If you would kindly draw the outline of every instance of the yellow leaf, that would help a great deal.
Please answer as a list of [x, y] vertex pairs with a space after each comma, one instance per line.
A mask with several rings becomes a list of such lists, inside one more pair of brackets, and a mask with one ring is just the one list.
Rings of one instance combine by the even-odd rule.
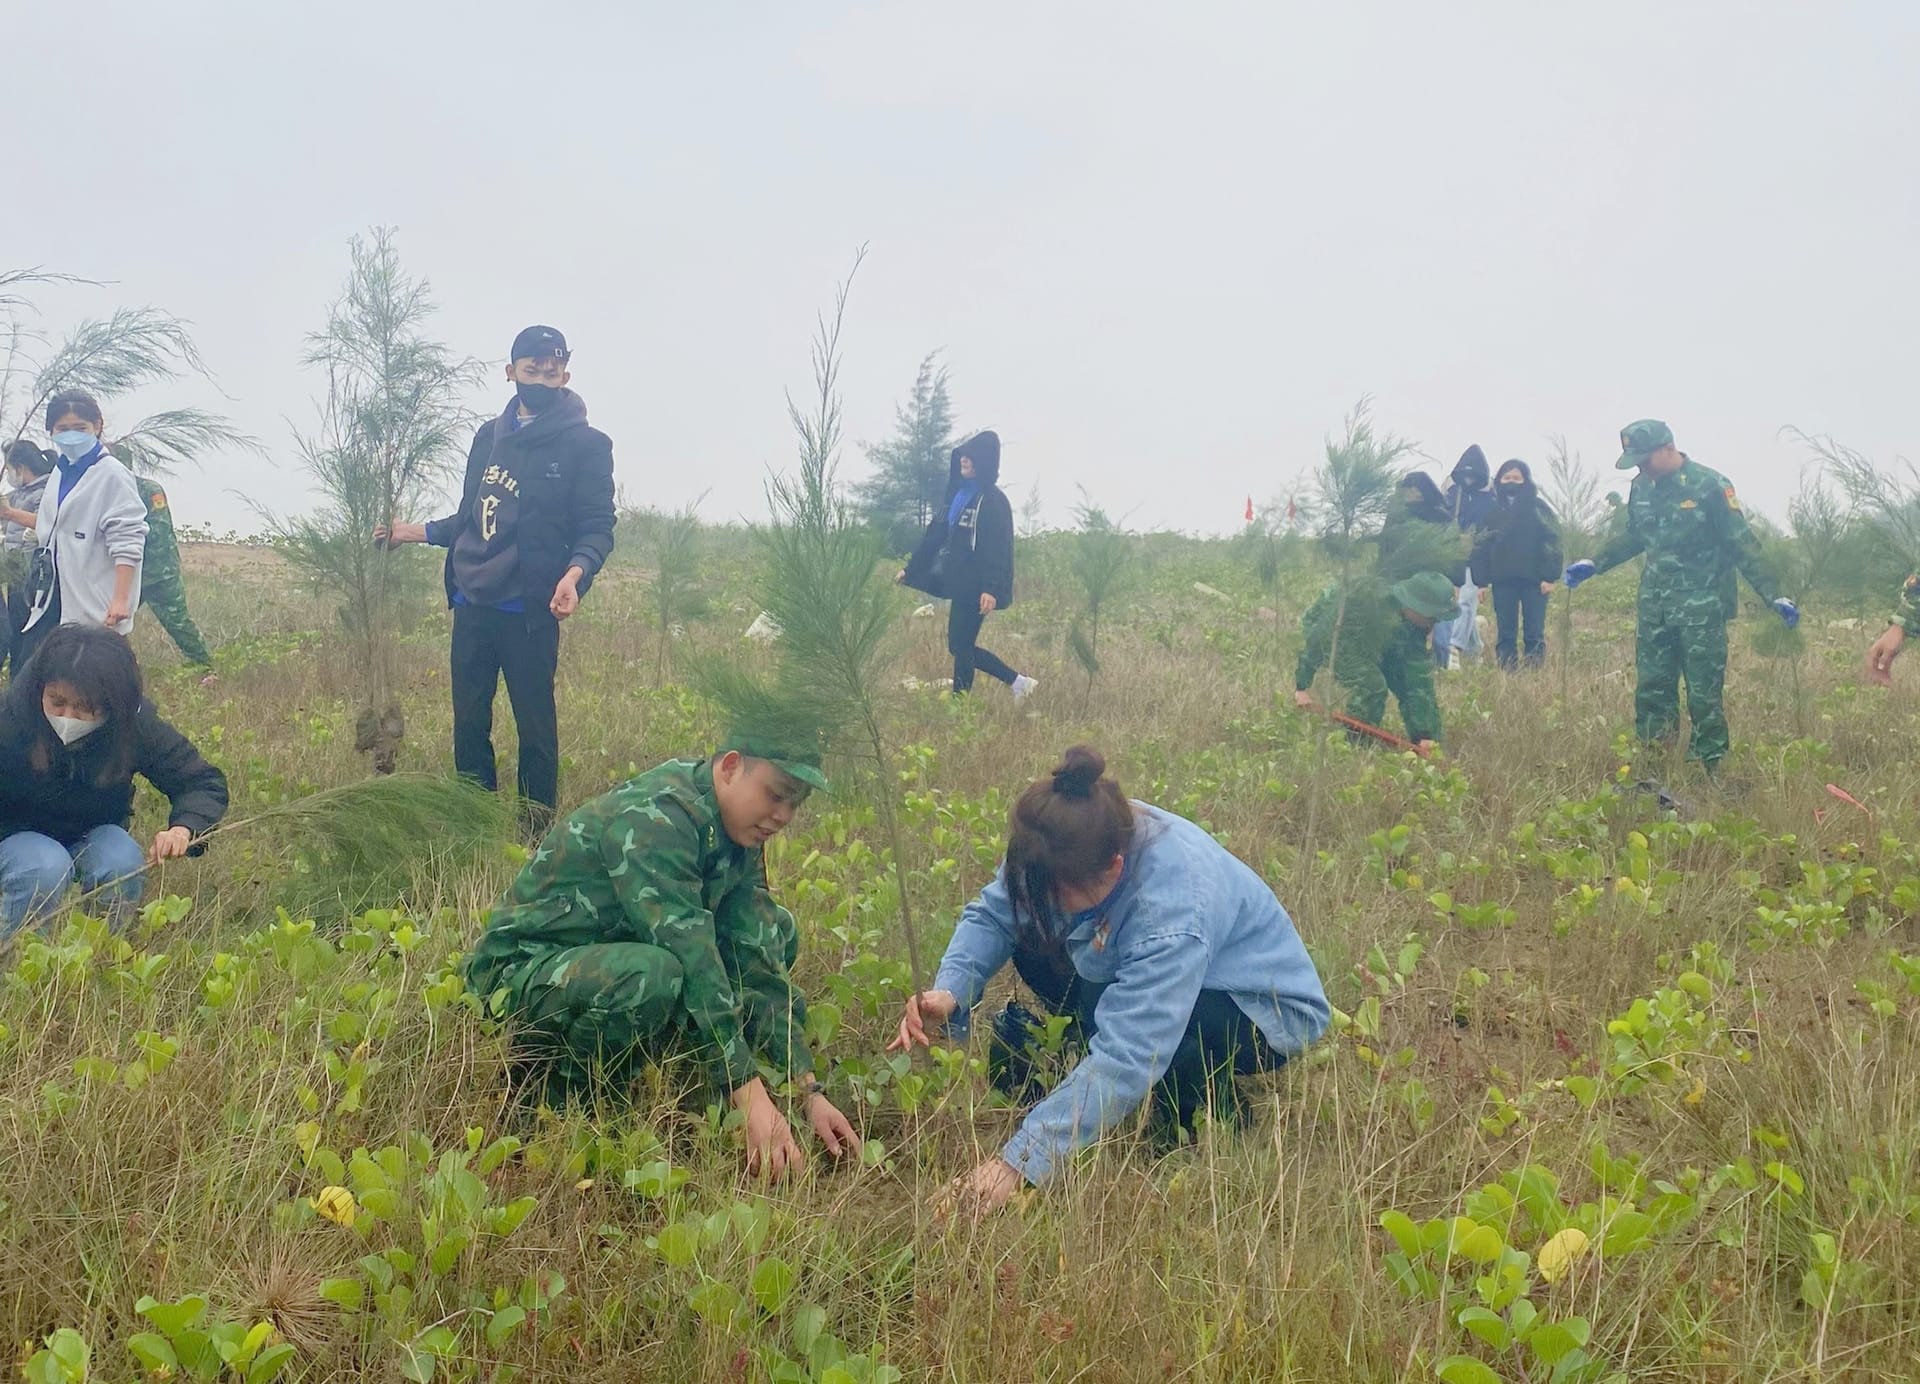
[[346, 1187], [330, 1186], [323, 1189], [317, 1197], [310, 1199], [310, 1204], [317, 1214], [333, 1223], [349, 1228], [353, 1226], [357, 1213], [357, 1207], [351, 1192]]
[[1701, 1104], [1707, 1089], [1704, 1078], [1698, 1078], [1694, 1086], [1682, 1099], [1684, 1104], [1691, 1106], [1697, 1106]]
[[1541, 1278], [1548, 1283], [1556, 1282], [1588, 1248], [1589, 1238], [1583, 1230], [1569, 1226], [1557, 1233], [1542, 1245], [1537, 1256], [1537, 1265]]

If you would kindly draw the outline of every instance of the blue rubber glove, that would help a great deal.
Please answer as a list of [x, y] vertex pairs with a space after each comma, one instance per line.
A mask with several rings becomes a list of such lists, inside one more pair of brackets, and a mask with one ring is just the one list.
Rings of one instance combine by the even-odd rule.
[[1567, 566], [1564, 575], [1564, 582], [1569, 590], [1577, 588], [1581, 583], [1595, 575], [1596, 565], [1592, 559], [1581, 559]]
[[1775, 600], [1771, 603], [1771, 607], [1780, 617], [1789, 630], [1796, 629], [1800, 619], [1800, 613], [1796, 604], [1790, 599], [1783, 597]]

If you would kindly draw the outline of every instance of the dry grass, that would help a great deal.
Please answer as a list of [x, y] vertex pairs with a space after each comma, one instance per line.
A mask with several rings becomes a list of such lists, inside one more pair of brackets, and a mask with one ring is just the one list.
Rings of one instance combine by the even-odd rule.
[[[1856, 981], [1894, 981], [1885, 953], [1920, 951], [1899, 884], [1914, 877], [1913, 695], [1869, 696], [1853, 685], [1854, 632], [1814, 640], [1803, 679], [1820, 740], [1794, 744], [1788, 680], [1736, 639], [1729, 694], [1738, 749], [1725, 784], [1630, 755], [1716, 830], [1693, 839], [1655, 833], [1652, 901], [1613, 891], [1632, 842], [1660, 817], [1649, 798], [1615, 797], [1632, 694], [1626, 578], [1583, 591], [1564, 704], [1558, 667], [1520, 678], [1475, 668], [1442, 683], [1450, 761], [1440, 771], [1348, 746], [1275, 706], [1293, 657], [1251, 613], [1263, 600], [1222, 550], [1166, 544], [1143, 595], [1102, 623], [1102, 674], [1084, 708], [1044, 559], [984, 642], [1045, 685], [1021, 713], [987, 680], [967, 704], [902, 693], [903, 742], [931, 748], [939, 811], [918, 820], [913, 866], [924, 932], [935, 938], [983, 874], [966, 843], [992, 839], [991, 794], [1008, 795], [1076, 738], [1102, 743], [1128, 789], [1201, 819], [1273, 880], [1315, 953], [1336, 1006], [1357, 1011], [1368, 949], [1419, 934], [1426, 950], [1365, 1041], [1339, 1036], [1259, 1092], [1259, 1123], [1155, 1159], [1128, 1137], [1071, 1168], [1060, 1185], [982, 1227], [937, 1228], [927, 1199], [1002, 1139], [1011, 1122], [969, 1082], [906, 1114], [887, 1096], [863, 1118], [891, 1150], [886, 1168], [826, 1170], [765, 1194], [743, 1184], [725, 1139], [665, 1095], [605, 1130], [649, 1129], [692, 1174], [676, 1215], [768, 1205], [768, 1240], [839, 1337], [918, 1380], [1430, 1380], [1434, 1361], [1473, 1346], [1438, 1306], [1406, 1301], [1383, 1270], [1382, 1210], [1449, 1216], [1468, 1191], [1532, 1161], [1554, 1169], [1570, 1202], [1595, 1196], [1594, 1145], [1662, 1180], [1744, 1158], [1785, 1160], [1805, 1179], [1797, 1201], [1727, 1198], [1708, 1217], [1554, 1288], [1555, 1302], [1590, 1319], [1594, 1352], [1632, 1380], [1913, 1378], [1920, 1074], [1912, 996], [1887, 1020], [1870, 1014]], [[453, 1377], [602, 1380], [761, 1379], [780, 1325], [714, 1326], [688, 1305], [702, 1276], [745, 1287], [754, 1255], [729, 1238], [703, 1252], [697, 1273], [663, 1264], [646, 1243], [665, 1213], [566, 1158], [589, 1128], [581, 1119], [512, 1125], [498, 1040], [463, 1012], [421, 1004], [420, 986], [479, 927], [513, 860], [418, 882], [405, 904], [433, 935], [409, 956], [345, 955], [313, 983], [265, 964], [232, 1008], [201, 1014], [212, 958], [271, 921], [294, 843], [263, 841], [170, 869], [163, 888], [197, 898], [193, 917], [161, 937], [173, 959], [145, 993], [114, 983], [103, 959], [74, 981], [10, 982], [1, 994], [0, 1274], [15, 1342], [74, 1325], [93, 1341], [98, 1378], [121, 1379], [136, 1298], [206, 1292], [222, 1310], [272, 1318], [309, 1378], [393, 1378], [392, 1343], [357, 1331], [316, 1294], [372, 1246], [304, 1211], [317, 1186], [289, 1131], [311, 1117], [341, 1153], [422, 1133], [444, 1150], [472, 1126], [517, 1130], [530, 1149], [487, 1180], [496, 1199], [531, 1193], [540, 1206], [512, 1238], [465, 1259], [437, 1309], [460, 1320], [472, 1295], [556, 1271], [569, 1283], [543, 1330], [447, 1363]], [[357, 777], [330, 614], [270, 562], [189, 550], [196, 613], [231, 649], [216, 688], [199, 690], [141, 628], [158, 702], [224, 764], [242, 806]], [[642, 572], [618, 567], [565, 631], [562, 677], [563, 793], [575, 801], [660, 758], [699, 746], [705, 713], [677, 689], [656, 687]], [[1704, 1092], [1654, 1087], [1584, 1108], [1562, 1092], [1542, 1090], [1508, 1128], [1488, 1129], [1490, 1085], [1513, 1097], [1607, 1064], [1607, 1020], [1674, 980], [1700, 943], [1714, 943], [1736, 970], [1715, 1000], [1752, 1060], [1700, 1063]], [[1877, 866], [1876, 893], [1848, 904], [1846, 935], [1757, 945], [1756, 899], [1797, 879], [1801, 863]], [[444, 623], [425, 606], [401, 657], [409, 730], [402, 768], [442, 766], [448, 740]], [[778, 889], [796, 896], [837, 832], [878, 845], [868, 810], [844, 803], [812, 811], [773, 860]], [[862, 958], [826, 935], [830, 899], [874, 888], [872, 865], [802, 909], [802, 978], [817, 996]], [[899, 958], [888, 955], [832, 1047], [836, 1057], [872, 1060], [884, 1040]], [[142, 1030], [178, 1036], [180, 1056], [139, 1088], [75, 1075], [76, 1060], [131, 1061]], [[1811, 1311], [1798, 1291], [1814, 1232], [1834, 1233], [1855, 1272], [1828, 1312]], [[1561, 856], [1582, 838], [1604, 863], [1600, 902], [1575, 914]], [[322, 1055], [357, 1048], [376, 1062], [360, 1111], [344, 1110]], [[903, 674], [943, 678], [942, 620], [907, 620]], [[338, 1041], [328, 1025], [384, 986], [394, 997], [362, 1044]], [[1426, 896], [1513, 909], [1510, 927], [1443, 918]], [[1399, 823], [1410, 827], [1397, 887], [1368, 841]], [[752, 617], [723, 599], [697, 638], [733, 639]], [[1825, 792], [1831, 781], [1873, 808], [1872, 822]], [[1236, 594], [1231, 604], [1190, 592], [1196, 578]], [[1301, 839], [1317, 791], [1316, 840]]]

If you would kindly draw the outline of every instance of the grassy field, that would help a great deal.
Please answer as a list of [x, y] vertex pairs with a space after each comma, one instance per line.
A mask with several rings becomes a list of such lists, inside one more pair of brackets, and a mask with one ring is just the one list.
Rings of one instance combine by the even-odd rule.
[[[1716, 784], [1631, 746], [1631, 574], [1585, 587], [1544, 671], [1514, 678], [1477, 666], [1442, 682], [1448, 756], [1437, 764], [1352, 747], [1289, 707], [1295, 620], [1322, 580], [1302, 564], [1270, 595], [1232, 544], [1143, 539], [1138, 581], [1100, 627], [1101, 676], [1090, 687], [1070, 657], [1063, 535], [1026, 549], [1018, 606], [988, 623], [986, 643], [1043, 684], [1019, 712], [995, 683], [960, 705], [941, 698], [943, 620], [902, 615], [896, 710], [912, 898], [929, 955], [995, 864], [1012, 795], [1074, 740], [1100, 743], [1130, 793], [1200, 820], [1275, 884], [1318, 962], [1339, 1019], [1321, 1047], [1257, 1090], [1258, 1123], [1155, 1158], [1132, 1137], [1095, 1151], [1054, 1186], [981, 1226], [937, 1224], [928, 1202], [1011, 1129], [966, 1056], [889, 1061], [881, 1052], [908, 978], [870, 787], [812, 804], [769, 855], [776, 891], [801, 920], [801, 966], [839, 1102], [867, 1132], [869, 1157], [766, 1191], [742, 1179], [728, 1129], [663, 1083], [627, 1118], [532, 1120], [503, 1104], [503, 1044], [462, 999], [454, 965], [515, 868], [514, 846], [451, 860], [426, 839], [403, 895], [353, 919], [278, 911], [316, 885], [299, 840], [263, 827], [165, 872], [144, 925], [122, 940], [83, 920], [17, 948], [0, 987], [0, 1311], [31, 1379], [876, 1380], [1892, 1380], [1919, 1376], [1920, 880], [1912, 693], [1868, 691], [1854, 670], [1870, 631], [1823, 627], [1815, 611], [1799, 662], [1754, 652], [1755, 614], [1734, 626], [1729, 698], [1737, 752]], [[330, 603], [302, 592], [268, 552], [190, 545], [192, 602], [220, 651], [221, 682], [201, 690], [141, 622], [154, 700], [231, 775], [238, 816], [365, 774], [351, 747], [352, 678]], [[561, 676], [563, 795], [571, 804], [666, 756], [705, 748], [709, 713], [665, 671], [638, 525], [613, 565], [565, 633]], [[404, 634], [406, 770], [448, 764], [447, 630], [424, 569], [416, 622]], [[745, 545], [720, 533], [705, 558], [713, 610], [666, 650], [745, 642]], [[1651, 776], [1679, 799], [1674, 812], [1631, 786]]]

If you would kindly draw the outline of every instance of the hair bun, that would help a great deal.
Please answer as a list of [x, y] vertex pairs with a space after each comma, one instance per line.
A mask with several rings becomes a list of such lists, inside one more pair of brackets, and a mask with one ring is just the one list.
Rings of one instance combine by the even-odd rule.
[[1052, 774], [1054, 791], [1064, 796], [1083, 799], [1089, 797], [1094, 786], [1105, 775], [1106, 763], [1100, 752], [1091, 746], [1078, 745], [1068, 749]]

